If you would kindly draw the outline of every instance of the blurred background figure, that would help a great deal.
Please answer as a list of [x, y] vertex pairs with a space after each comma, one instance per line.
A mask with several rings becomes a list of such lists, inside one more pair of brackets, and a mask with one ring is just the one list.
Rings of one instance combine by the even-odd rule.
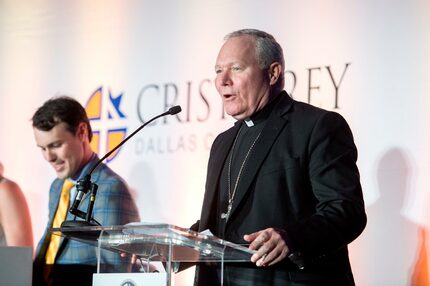
[[3, 174], [4, 169], [2, 164], [0, 161], [0, 246], [26, 246], [33, 247], [33, 236], [30, 215], [26, 200], [19, 186], [14, 182], [4, 177]]

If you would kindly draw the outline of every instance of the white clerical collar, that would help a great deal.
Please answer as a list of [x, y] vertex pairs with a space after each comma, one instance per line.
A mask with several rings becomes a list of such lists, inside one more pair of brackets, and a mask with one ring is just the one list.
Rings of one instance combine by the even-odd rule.
[[245, 118], [247, 119], [244, 119], [244, 121], [248, 127], [253, 127], [254, 126], [254, 122], [249, 118]]

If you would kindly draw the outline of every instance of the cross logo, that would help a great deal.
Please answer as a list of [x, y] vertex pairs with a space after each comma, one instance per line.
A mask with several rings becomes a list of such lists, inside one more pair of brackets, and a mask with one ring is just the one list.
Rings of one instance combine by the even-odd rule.
[[[85, 108], [93, 130], [93, 137], [91, 143], [91, 147], [93, 151], [100, 155], [104, 155], [121, 142], [126, 136], [126, 115], [120, 110], [120, 106], [123, 95], [123, 93], [119, 93], [115, 98], [109, 88], [107, 97], [103, 92], [103, 87], [101, 86], [93, 92], [88, 101]], [[107, 162], [112, 161], [118, 154], [121, 148], [112, 153], [107, 159]]]

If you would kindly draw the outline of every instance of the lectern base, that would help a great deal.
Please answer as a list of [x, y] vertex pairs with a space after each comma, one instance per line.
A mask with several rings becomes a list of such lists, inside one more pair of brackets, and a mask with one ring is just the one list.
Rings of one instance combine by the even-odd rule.
[[99, 273], [97, 274], [93, 274], [93, 286], [111, 286], [126, 285], [145, 286], [149, 285], [154, 286], [166, 286], [167, 282], [167, 273]]

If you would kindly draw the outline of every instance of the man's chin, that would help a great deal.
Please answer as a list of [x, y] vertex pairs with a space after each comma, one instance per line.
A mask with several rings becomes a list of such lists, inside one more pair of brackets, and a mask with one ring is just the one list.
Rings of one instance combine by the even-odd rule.
[[242, 120], [249, 117], [242, 113], [235, 113], [229, 114], [228, 112], [226, 113], [235, 119], [238, 120]]
[[69, 177], [68, 173], [65, 171], [61, 172], [57, 172], [57, 178], [60, 179], [65, 179]]
[[226, 108], [225, 110], [226, 114], [232, 117], [237, 120], [241, 120], [242, 119], [246, 117], [241, 113], [236, 110], [230, 110]]

